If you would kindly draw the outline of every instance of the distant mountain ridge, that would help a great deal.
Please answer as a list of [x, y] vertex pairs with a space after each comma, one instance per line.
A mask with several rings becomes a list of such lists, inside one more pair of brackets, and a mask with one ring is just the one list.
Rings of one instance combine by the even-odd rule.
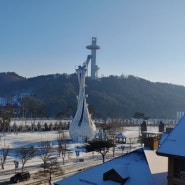
[[[165, 83], [156, 82], [156, 83], [140, 78], [132, 76], [123, 76], [114, 76], [104, 77], [97, 80], [93, 80], [89, 77], [86, 78], [86, 93], [88, 94], [87, 101], [89, 105], [89, 109], [92, 114], [92, 116], [97, 117], [101, 115], [108, 116], [114, 118], [120, 117], [129, 118], [133, 116], [134, 112], [144, 112], [148, 116], [154, 118], [167, 119], [165, 118], [176, 119], [176, 111], [185, 111], [185, 87], [183, 86]], [[54, 117], [60, 112], [68, 114], [70, 113], [74, 116], [77, 104], [76, 96], [78, 95], [78, 83], [76, 74], [58, 74], [44, 75], [31, 78], [25, 78], [20, 76], [13, 72], [6, 73], [0, 73], [0, 97], [6, 98], [10, 98], [22, 93], [29, 93], [37, 100], [42, 101], [42, 108], [46, 111], [48, 116]]]

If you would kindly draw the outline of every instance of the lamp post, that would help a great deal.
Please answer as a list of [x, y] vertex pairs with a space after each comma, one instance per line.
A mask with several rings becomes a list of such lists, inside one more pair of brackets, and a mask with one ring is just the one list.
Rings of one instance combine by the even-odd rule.
[[[75, 153], [76, 153], [76, 158], [78, 159], [79, 155], [80, 155], [80, 151], [79, 150], [75, 150]], [[77, 161], [78, 161], [78, 160]]]
[[121, 146], [122, 154], [123, 156], [123, 153], [125, 146], [123, 145]]
[[115, 155], [115, 137], [113, 135], [113, 146], [114, 144], [113, 149], [113, 158]]
[[17, 167], [18, 169], [19, 164], [20, 163], [16, 160], [14, 160], [15, 168], [15, 174], [16, 172]]

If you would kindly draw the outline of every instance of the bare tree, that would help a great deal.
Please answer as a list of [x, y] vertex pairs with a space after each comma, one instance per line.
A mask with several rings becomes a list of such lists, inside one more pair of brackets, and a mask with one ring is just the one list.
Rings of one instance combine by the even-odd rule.
[[41, 144], [40, 148], [38, 150], [38, 154], [43, 162], [42, 166], [44, 169], [47, 168], [47, 163], [52, 155], [53, 155], [53, 153], [51, 145], [49, 141], [42, 141]]
[[7, 157], [9, 153], [9, 147], [7, 146], [8, 147], [3, 147], [2, 150], [1, 165], [2, 169], [4, 169], [4, 165], [6, 161]]
[[20, 156], [22, 165], [22, 172], [24, 169], [24, 165], [25, 167], [26, 162], [34, 157], [36, 151], [34, 147], [32, 146], [28, 147], [30, 148], [20, 148], [16, 150], [17, 155]]
[[60, 169], [59, 164], [57, 160], [57, 157], [53, 157], [53, 152], [54, 152], [51, 145], [49, 141], [42, 141], [41, 144], [41, 146], [39, 150], [38, 149], [38, 153], [43, 162], [44, 163], [40, 166], [43, 167], [44, 171], [40, 171], [42, 178], [44, 174], [44, 178], [45, 177], [47, 182], [51, 185], [52, 176], [56, 171], [60, 173], [63, 173], [61, 167]]
[[105, 130], [108, 135], [116, 135], [122, 131], [124, 130], [124, 124], [118, 121], [119, 120], [115, 121], [116, 120], [112, 121], [111, 121], [107, 123], [106, 122], [100, 123], [96, 123], [96, 125], [97, 127], [102, 129], [104, 132]]
[[14, 134], [17, 134], [18, 127], [16, 123], [16, 121], [13, 125], [13, 130]]
[[11, 117], [13, 117], [13, 115], [16, 109], [17, 109], [17, 105], [8, 104], [4, 106], [0, 106], [0, 131], [4, 132], [3, 133], [8, 131], [10, 126]]
[[57, 162], [57, 158], [49, 158], [47, 161], [47, 166], [43, 169], [45, 170], [39, 170], [35, 177], [35, 178], [44, 180], [45, 181], [51, 185], [52, 177], [57, 176], [63, 174], [64, 174], [63, 170], [59, 165], [58, 160]]
[[65, 144], [66, 138], [64, 134], [64, 131], [59, 131], [59, 135], [57, 136], [58, 148], [59, 157], [62, 156], [63, 164], [64, 166], [65, 162], [65, 157], [67, 149], [66, 142]]
[[21, 103], [22, 103], [23, 111], [22, 109], [24, 117], [26, 117], [26, 115], [30, 114], [30, 117], [31, 115], [33, 119], [42, 112], [43, 112], [42, 110], [44, 103], [41, 99], [36, 98], [32, 96], [25, 96], [24, 98], [23, 96]]
[[53, 176], [55, 172], [60, 170], [58, 160], [57, 162], [57, 158], [50, 158], [48, 162], [47, 161], [48, 165], [47, 163], [47, 169], [44, 170], [44, 175], [46, 178], [46, 179], [49, 184], [50, 185], [52, 185], [51, 181], [52, 179], [52, 174]]

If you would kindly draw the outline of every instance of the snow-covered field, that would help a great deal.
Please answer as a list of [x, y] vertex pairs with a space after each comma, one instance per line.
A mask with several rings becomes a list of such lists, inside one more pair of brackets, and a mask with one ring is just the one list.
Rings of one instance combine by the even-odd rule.
[[[5, 133], [7, 134], [0, 135], [0, 149], [5, 146], [11, 148], [9, 149], [14, 149], [22, 147], [29, 145], [37, 146], [39, 142], [46, 141], [51, 141], [51, 142], [53, 146], [57, 145], [56, 139], [57, 141], [58, 132], [56, 131], [51, 131], [49, 132], [27, 132], [15, 134], [13, 133]], [[14, 170], [15, 168], [13, 160], [19, 160], [12, 152], [11, 154], [7, 159], [4, 170], [0, 169], [0, 179], [3, 179], [7, 177], [4, 175], [4, 171], [7, 170]], [[79, 146], [83, 144], [81, 143], [75, 143], [71, 142], [67, 144], [68, 151], [69, 149], [68, 155], [66, 155], [65, 160], [69, 162], [70, 160], [78, 158], [77, 157], [75, 151], [75, 150], [79, 149]], [[126, 127], [122, 133], [127, 137], [127, 142], [131, 141], [131, 139], [136, 139], [139, 135], [139, 130], [141, 130], [137, 127]], [[37, 156], [30, 160], [26, 163], [25, 167], [30, 166], [34, 166], [32, 165], [38, 166], [42, 163], [41, 159]], [[80, 151], [80, 155], [79, 157], [88, 159], [92, 158], [92, 153], [87, 153]], [[125, 143], [125, 148], [124, 152], [129, 152], [131, 149], [129, 143], [127, 143], [126, 145]], [[119, 152], [120, 153], [122, 152], [121, 148], [118, 144], [115, 152]], [[156, 127], [150, 127], [152, 128], [148, 128], [148, 130], [156, 131], [159, 129]], [[132, 144], [133, 149], [134, 149], [139, 146], [138, 142], [137, 144]], [[66, 131], [65, 135], [69, 136], [67, 131]], [[110, 154], [112, 154], [112, 150], [111, 149]], [[0, 158], [2, 154], [0, 152]], [[63, 159], [58, 159], [61, 160]]]
[[[57, 145], [57, 141], [56, 143], [57, 138], [59, 135], [58, 131], [48, 131], [46, 132], [20, 132], [16, 134], [12, 133], [10, 133], [0, 134], [0, 149], [4, 147], [9, 147], [10, 149], [14, 149], [22, 147], [25, 147], [29, 145], [38, 146], [38, 142], [39, 143], [43, 141], [52, 141], [50, 142], [54, 145]], [[131, 139], [138, 138], [140, 130], [139, 127], [125, 127], [122, 133], [127, 137], [127, 141], [128, 143], [130, 138]], [[72, 142], [68, 144], [68, 149], [71, 148], [71, 149], [77, 146], [81, 145], [81, 143], [72, 143]], [[158, 127], [147, 127], [148, 131], [158, 131]], [[69, 135], [68, 131], [65, 131], [65, 134], [69, 139]], [[0, 154], [1, 156], [1, 152]]]
[[[57, 139], [58, 135], [58, 131], [50, 131], [45, 132], [20, 132], [16, 134], [12, 133], [10, 133], [0, 134], [0, 147], [7, 146], [9, 146], [9, 148], [14, 148], [23, 147], [29, 144], [32, 144], [37, 143], [43, 141], [54, 141]], [[123, 133], [127, 138], [131, 138], [138, 137], [139, 133], [139, 128], [137, 127], [126, 127], [123, 132]], [[68, 137], [69, 136], [67, 132], [65, 133]]]
[[12, 133], [6, 133], [1, 136], [0, 142], [0, 146], [3, 147], [5, 144], [5, 146], [9, 146], [9, 148], [13, 148], [24, 147], [24, 146], [30, 144], [34, 144], [43, 141], [53, 141], [57, 139], [58, 133], [59, 132], [53, 131], [49, 132], [21, 132], [16, 134]]

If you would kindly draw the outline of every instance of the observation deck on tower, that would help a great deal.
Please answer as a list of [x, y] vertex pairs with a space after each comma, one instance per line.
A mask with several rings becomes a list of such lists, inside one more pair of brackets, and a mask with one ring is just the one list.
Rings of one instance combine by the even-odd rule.
[[91, 78], [93, 79], [97, 79], [98, 77], [98, 72], [99, 68], [96, 64], [96, 50], [100, 49], [100, 46], [96, 45], [96, 41], [97, 41], [96, 37], [92, 37], [92, 44], [85, 47], [90, 50], [91, 50]]

